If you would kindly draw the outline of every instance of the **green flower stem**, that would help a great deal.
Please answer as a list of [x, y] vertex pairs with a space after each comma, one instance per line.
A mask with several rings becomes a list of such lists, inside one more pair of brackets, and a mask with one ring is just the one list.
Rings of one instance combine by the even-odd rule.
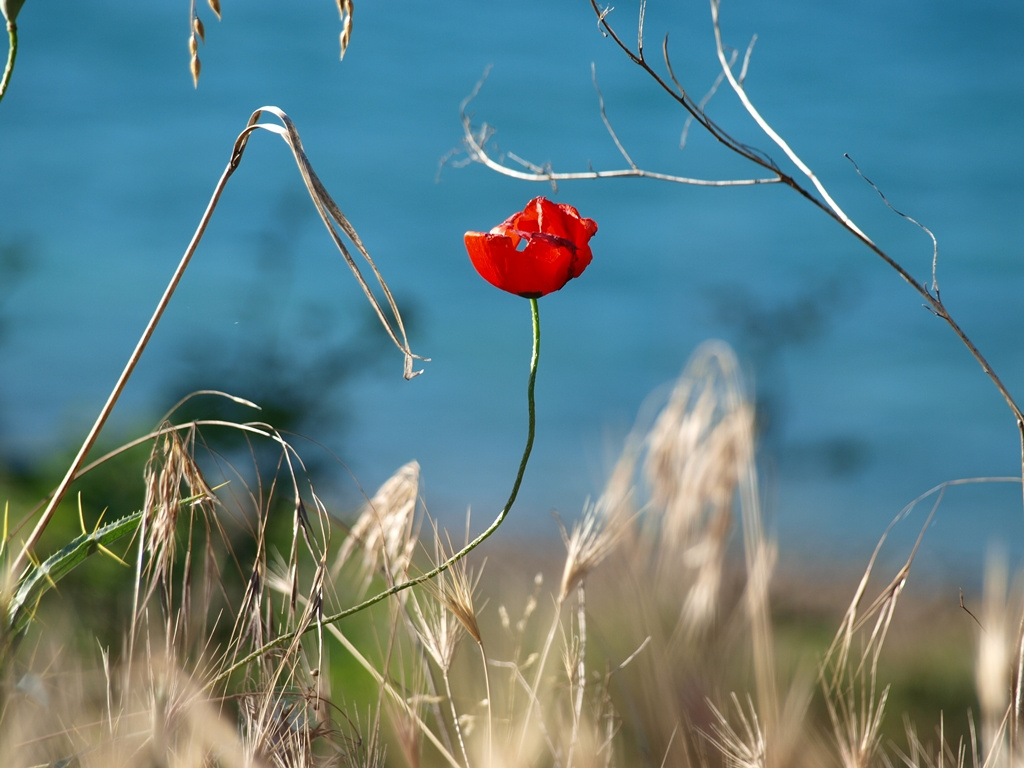
[[17, 53], [18, 43], [17, 28], [13, 19], [8, 19], [6, 25], [9, 38], [9, 51], [6, 64], [0, 83], [0, 100], [2, 100], [11, 78]]
[[[368, 608], [402, 591], [432, 579], [466, 556], [494, 533], [506, 518], [517, 497], [532, 450], [535, 436], [535, 386], [540, 348], [540, 325], [538, 303], [536, 298], [530, 299], [533, 331], [533, 345], [527, 394], [528, 402], [528, 433], [525, 447], [511, 492], [506, 503], [490, 526], [460, 550], [431, 570], [394, 586], [356, 605], [321, 619], [316, 624], [332, 624]], [[312, 625], [279, 636], [235, 663], [212, 679], [204, 688], [209, 690], [224, 681], [235, 672], [275, 647], [291, 643], [299, 636], [309, 630]]]

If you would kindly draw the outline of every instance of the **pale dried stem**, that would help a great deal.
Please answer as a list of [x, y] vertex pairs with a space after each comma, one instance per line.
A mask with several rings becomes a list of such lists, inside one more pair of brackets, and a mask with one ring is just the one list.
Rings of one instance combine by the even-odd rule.
[[530, 702], [523, 717], [521, 732], [516, 754], [523, 754], [531, 718], [535, 707], [540, 710], [540, 700], [539, 693], [543, 675], [554, 640], [560, 625], [562, 601], [556, 601], [554, 608], [554, 615], [541, 651], [536, 661], [537, 667], [532, 684], [528, 684], [523, 679], [523, 684], [529, 694]]
[[1010, 740], [1012, 749], [1018, 749], [1020, 741], [1020, 732], [1022, 708], [1024, 701], [1024, 654], [1024, 613], [1023, 611], [1017, 627], [1016, 668], [1012, 681], [1013, 715], [1010, 721], [1011, 725]]
[[975, 678], [981, 725], [981, 741], [984, 750], [989, 754], [1007, 746], [1006, 714], [1013, 711], [1012, 686], [1007, 686], [1007, 681], [1012, 679], [1012, 658], [1014, 641], [1009, 636], [1009, 609], [1008, 568], [1005, 557], [1002, 553], [990, 556], [985, 575], [983, 603], [980, 620], [983, 630], [979, 635], [975, 663]]
[[462, 728], [452, 692], [449, 671], [447, 667], [442, 667], [442, 676], [445, 687], [445, 691], [451, 714], [453, 725], [466, 768], [470, 768], [470, 763], [464, 737]]
[[720, 0], [711, 0], [711, 11], [716, 43], [716, 50], [723, 72], [743, 106], [765, 134], [775, 143], [811, 182], [842, 224], [868, 244], [873, 244], [869, 237], [860, 230], [831, 197], [827, 190], [812, 171], [760, 114], [749, 99], [744, 88], [734, 74], [725, 54], [718, 17]]
[[605, 103], [603, 96], [597, 82], [596, 73], [596, 67], [592, 62], [591, 67], [592, 82], [598, 97], [600, 114], [603, 123], [618, 150], [632, 170], [639, 170], [637, 165], [633, 160], [619, 139], [606, 114]]
[[567, 768], [571, 768], [575, 750], [579, 740], [579, 732], [582, 715], [586, 682], [586, 611], [585, 586], [581, 580], [576, 590], [577, 596], [577, 629], [578, 643], [575, 648], [576, 660], [576, 667], [570, 674], [569, 691], [572, 695], [575, 682], [575, 694], [572, 704], [573, 722], [570, 740], [570, 747], [566, 763]]
[[486, 765], [491, 765], [495, 759], [493, 745], [493, 737], [494, 723], [492, 694], [488, 660], [482, 640], [476, 642], [481, 656], [481, 662], [484, 679], [486, 700], [487, 704], [486, 737]]

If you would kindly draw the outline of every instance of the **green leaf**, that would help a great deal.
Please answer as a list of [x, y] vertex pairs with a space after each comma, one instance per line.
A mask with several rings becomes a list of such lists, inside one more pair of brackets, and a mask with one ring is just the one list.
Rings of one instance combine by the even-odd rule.
[[80, 535], [60, 550], [38, 565], [32, 567], [21, 581], [8, 609], [7, 626], [16, 635], [26, 627], [41, 597], [61, 579], [90, 555], [133, 533], [138, 527], [142, 518], [142, 512], [138, 511], [91, 532]]

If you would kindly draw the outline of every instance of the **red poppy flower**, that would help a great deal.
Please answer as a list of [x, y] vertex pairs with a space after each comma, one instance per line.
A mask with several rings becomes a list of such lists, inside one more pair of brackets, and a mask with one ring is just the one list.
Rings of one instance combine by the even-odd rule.
[[598, 229], [596, 222], [580, 216], [577, 210], [570, 205], [554, 203], [541, 196], [529, 201], [522, 212], [516, 213], [487, 233], [466, 232], [465, 242], [472, 263], [481, 276], [491, 284], [505, 291], [527, 298], [537, 298], [561, 289], [569, 280], [579, 276], [591, 262], [592, 255], [588, 242]]

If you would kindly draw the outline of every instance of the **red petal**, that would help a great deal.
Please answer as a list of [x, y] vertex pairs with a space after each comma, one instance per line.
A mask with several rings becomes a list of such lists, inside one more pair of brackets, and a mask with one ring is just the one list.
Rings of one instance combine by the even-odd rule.
[[[561, 289], [569, 279], [580, 276], [593, 258], [587, 241], [597, 232], [597, 224], [592, 220], [582, 218], [573, 206], [554, 203], [541, 196], [530, 201], [522, 212], [516, 213], [489, 233], [467, 232], [464, 239], [472, 262], [483, 278], [500, 289], [529, 298], [536, 298]], [[517, 250], [522, 240], [526, 241], [525, 247]]]

